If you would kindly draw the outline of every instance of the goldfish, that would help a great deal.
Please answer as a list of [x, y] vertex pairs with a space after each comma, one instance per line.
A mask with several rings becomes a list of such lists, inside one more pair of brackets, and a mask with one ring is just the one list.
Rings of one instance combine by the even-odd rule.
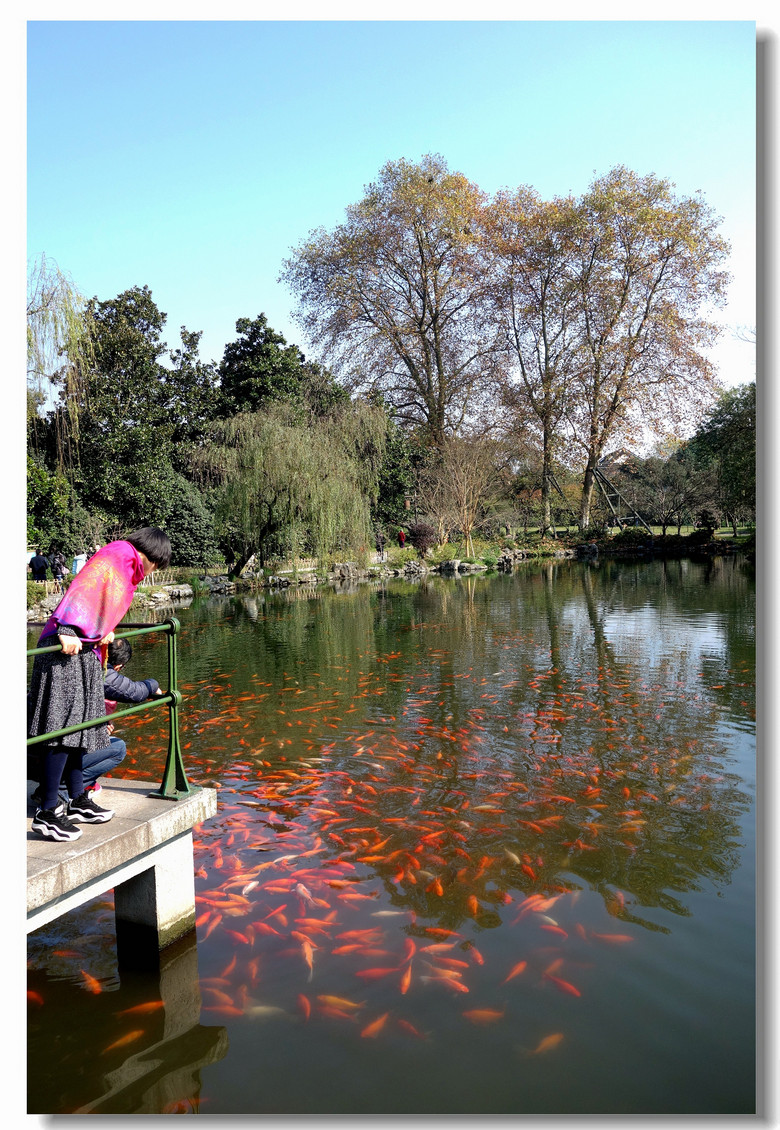
[[554, 983], [563, 991], [577, 997], [581, 997], [581, 992], [573, 985], [571, 983], [549, 973], [547, 973], [542, 975]]
[[506, 983], [514, 977], [522, 973], [527, 968], [527, 962], [523, 960], [514, 965], [505, 979], [503, 983]]
[[462, 1016], [476, 1024], [483, 1024], [492, 1023], [504, 1017], [504, 1012], [492, 1009], [475, 1009], [465, 1011]]
[[110, 1044], [103, 1050], [102, 1054], [106, 1054], [115, 1049], [126, 1045], [136, 1040], [145, 1034], [143, 1030], [134, 1030]]
[[80, 971], [84, 979], [86, 988], [94, 994], [98, 994], [102, 992], [102, 987], [99, 981], [91, 975], [82, 969]]
[[322, 1002], [327, 1005], [343, 1010], [358, 1010], [366, 1005], [366, 1001], [356, 1002], [336, 996], [321, 994], [317, 996], [317, 1000]]
[[420, 977], [423, 983], [437, 983], [445, 986], [455, 991], [469, 993], [468, 987], [461, 982], [446, 976], [424, 976]]
[[361, 1031], [360, 1036], [366, 1038], [373, 1038], [381, 1031], [385, 1024], [390, 1012], [386, 1012], [368, 1025]]
[[304, 959], [309, 969], [309, 981], [311, 981], [313, 976], [313, 948], [311, 943], [306, 939], [301, 940], [301, 947]]
[[158, 1010], [165, 1007], [163, 1000], [154, 1000], [127, 1008], [116, 1013], [117, 1016], [140, 1014], [147, 1014]]
[[553, 1033], [541, 1039], [538, 1045], [531, 1051], [527, 1053], [530, 1055], [535, 1055], [543, 1053], [557, 1047], [564, 1038], [563, 1033]]

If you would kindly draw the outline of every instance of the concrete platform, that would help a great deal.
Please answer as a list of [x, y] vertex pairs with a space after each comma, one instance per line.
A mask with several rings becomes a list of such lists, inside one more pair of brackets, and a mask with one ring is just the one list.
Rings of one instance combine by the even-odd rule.
[[115, 810], [115, 818], [103, 825], [80, 824], [83, 833], [79, 840], [60, 843], [43, 840], [29, 831], [34, 810], [28, 799], [35, 786], [28, 781], [27, 850], [27, 931], [34, 930], [94, 897], [115, 890], [118, 954], [134, 960], [150, 949], [158, 951], [193, 928], [195, 920], [192, 827], [217, 814], [217, 792], [205, 787], [177, 801], [148, 797], [149, 792], [159, 787], [159, 782], [107, 778], [99, 798], [101, 806]]

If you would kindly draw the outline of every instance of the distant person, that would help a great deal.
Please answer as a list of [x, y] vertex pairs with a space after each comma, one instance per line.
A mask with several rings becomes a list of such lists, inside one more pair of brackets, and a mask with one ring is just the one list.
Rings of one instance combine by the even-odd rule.
[[73, 557], [71, 571], [74, 576], [77, 575], [87, 562], [87, 554], [83, 550], [82, 552]]
[[46, 579], [46, 573], [49, 566], [49, 559], [42, 554], [40, 549], [37, 549], [35, 554], [30, 561], [30, 566], [32, 573], [33, 580], [37, 582], [44, 582]]
[[[37, 646], [46, 647], [59, 642], [62, 650], [35, 656], [30, 687], [28, 735], [34, 737], [104, 717], [105, 699], [100, 649], [113, 642], [114, 630], [128, 610], [139, 582], [158, 568], [167, 568], [172, 551], [167, 535], [156, 527], [145, 527], [105, 546], [77, 573], [43, 629]], [[109, 747], [109, 732], [104, 724], [47, 740], [39, 746], [41, 770], [41, 805], [32, 820], [32, 831], [46, 840], [67, 841], [78, 839], [82, 833], [79, 823], [105, 823], [115, 814], [97, 805], [84, 788], [83, 755]], [[70, 800], [66, 805], [59, 800], [59, 788], [64, 779]]]
[[384, 560], [385, 535], [380, 531], [378, 531], [376, 537], [376, 549], [379, 556], [379, 560], [380, 562]]
[[67, 570], [66, 560], [62, 552], [58, 549], [51, 558], [51, 568], [54, 579], [57, 584], [57, 591], [62, 591], [64, 580]]
[[401, 549], [403, 549], [405, 545], [406, 537], [404, 530], [401, 527], [398, 532], [398, 542]]

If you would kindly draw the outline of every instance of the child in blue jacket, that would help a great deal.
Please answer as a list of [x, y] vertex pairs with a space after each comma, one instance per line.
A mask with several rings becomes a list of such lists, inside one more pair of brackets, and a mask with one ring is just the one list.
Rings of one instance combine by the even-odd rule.
[[[118, 639], [108, 645], [107, 667], [104, 679], [104, 689], [107, 714], [115, 710], [118, 703], [138, 704], [153, 696], [163, 694], [156, 679], [132, 680], [120, 673], [132, 657], [132, 647], [126, 639]], [[126, 755], [126, 744], [122, 739], [109, 736], [109, 746], [84, 755], [82, 767], [84, 790], [93, 798], [102, 790], [98, 778], [109, 773], [119, 765]], [[39, 780], [37, 769], [38, 755], [31, 752], [28, 756], [28, 779]], [[36, 790], [31, 797], [33, 803], [40, 803]], [[68, 798], [63, 786], [59, 793], [67, 803]], [[109, 734], [114, 729], [108, 724]]]

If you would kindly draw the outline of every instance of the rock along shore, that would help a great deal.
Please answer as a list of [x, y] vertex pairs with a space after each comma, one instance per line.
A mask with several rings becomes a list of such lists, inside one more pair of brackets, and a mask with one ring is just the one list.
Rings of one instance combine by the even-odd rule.
[[[326, 575], [318, 575], [311, 570], [285, 571], [275, 575], [264, 575], [249, 568], [237, 579], [232, 579], [226, 574], [204, 578], [200, 581], [201, 589], [198, 594], [187, 583], [175, 583], [157, 586], [146, 593], [143, 587], [137, 590], [131, 610], [165, 609], [190, 603], [197, 596], [223, 595], [260, 588], [279, 589], [330, 584], [339, 587], [365, 581], [394, 578], [417, 579], [433, 573], [451, 577], [486, 573], [490, 571], [485, 564], [452, 559], [432, 565], [420, 560], [409, 561], [400, 569], [381, 563], [364, 568], [353, 562], [337, 562]], [[571, 547], [563, 546], [543, 555], [519, 547], [503, 549], [494, 567], [499, 572], [510, 572], [519, 564], [529, 561], [540, 563], [572, 558], [597, 560], [599, 556], [640, 558], [657, 552], [652, 544], [620, 547], [602, 542], [590, 542]], [[52, 593], [27, 611], [27, 622], [46, 620], [61, 599], [61, 594]], [[704, 545], [679, 547], [686, 554], [715, 554], [735, 552], [734, 547], [723, 541], [714, 541]], [[676, 556], [670, 547], [664, 547], [664, 555]]]

